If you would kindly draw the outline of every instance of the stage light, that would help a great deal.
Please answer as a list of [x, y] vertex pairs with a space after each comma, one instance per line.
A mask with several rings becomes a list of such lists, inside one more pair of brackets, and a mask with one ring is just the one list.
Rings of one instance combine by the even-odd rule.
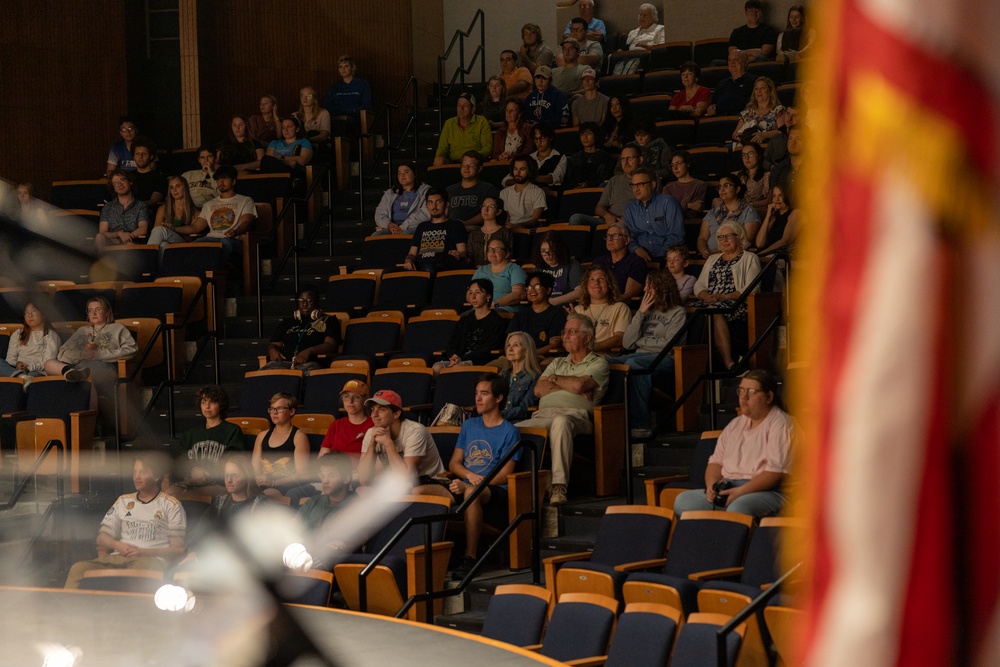
[[183, 587], [171, 584], [165, 584], [158, 589], [154, 597], [154, 602], [158, 609], [165, 611], [176, 612], [188, 612], [192, 610], [195, 604], [196, 600], [195, 596], [191, 594]]
[[78, 664], [78, 660], [83, 653], [77, 648], [70, 649], [64, 646], [56, 645], [42, 645], [40, 647], [43, 654], [43, 660], [42, 667], [73, 667]]
[[289, 569], [297, 571], [306, 571], [312, 568], [314, 561], [311, 555], [303, 544], [299, 543], [291, 543], [285, 549], [283, 553], [283, 562]]

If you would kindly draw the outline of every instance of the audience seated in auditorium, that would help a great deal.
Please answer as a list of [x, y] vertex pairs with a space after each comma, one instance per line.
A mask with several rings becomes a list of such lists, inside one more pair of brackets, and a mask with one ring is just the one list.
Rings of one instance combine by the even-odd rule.
[[665, 260], [667, 270], [669, 270], [675, 281], [682, 303], [686, 303], [693, 299], [696, 277], [686, 272], [686, 268], [689, 264], [689, 250], [682, 244], [678, 244], [667, 249]]
[[670, 102], [669, 110], [686, 111], [696, 118], [704, 115], [708, 108], [711, 97], [711, 91], [706, 87], [698, 84], [701, 71], [700, 65], [693, 61], [687, 61], [681, 65], [680, 70], [682, 88], [675, 93]]
[[318, 456], [321, 458], [333, 452], [341, 452], [349, 457], [352, 465], [356, 467], [360, 458], [362, 441], [367, 431], [374, 425], [365, 404], [369, 396], [369, 387], [365, 382], [358, 380], [349, 380], [344, 385], [340, 393], [341, 402], [346, 415], [335, 420], [329, 427], [322, 443]]
[[3, 212], [7, 212], [24, 226], [30, 229], [43, 230], [48, 220], [48, 216], [45, 206], [37, 199], [33, 185], [28, 182], [19, 182], [16, 187], [16, 200], [8, 203], [4, 201]]
[[[716, 232], [720, 251], [708, 257], [695, 284], [694, 293], [701, 305], [727, 308], [732, 306], [761, 270], [761, 265], [758, 256], [746, 249], [749, 243], [745, 226], [730, 220], [721, 223]], [[731, 332], [731, 327], [739, 327], [744, 341], [747, 318], [747, 305], [744, 301], [735, 312], [712, 316], [715, 349], [721, 359], [725, 369], [731, 369], [735, 364]]]
[[721, 245], [717, 242], [716, 233], [724, 222], [731, 221], [745, 228], [745, 238], [754, 239], [759, 228], [760, 219], [755, 209], [745, 200], [746, 188], [737, 176], [727, 174], [720, 178], [718, 189], [720, 197], [719, 204], [708, 211], [703, 218], [697, 242], [698, 252], [706, 259], [712, 254], [720, 252]]
[[536, 270], [551, 275], [554, 281], [550, 300], [553, 305], [568, 305], [572, 307], [583, 292], [580, 286], [582, 271], [580, 264], [576, 258], [572, 257], [564, 238], [556, 231], [549, 231], [542, 238], [536, 249], [533, 260]]
[[561, 43], [562, 53], [561, 65], [552, 69], [552, 78], [551, 85], [562, 92], [570, 99], [582, 91], [581, 77], [584, 71], [591, 68], [579, 62], [580, 43], [572, 37], [564, 37]]
[[268, 349], [268, 361], [262, 368], [267, 369], [289, 369], [305, 371], [314, 370], [322, 366], [316, 358], [321, 355], [337, 354], [341, 340], [340, 324], [338, 318], [329, 316], [321, 310], [319, 294], [316, 288], [310, 285], [299, 290], [296, 301], [297, 306], [292, 316], [282, 320], [272, 334]]
[[138, 129], [134, 120], [128, 116], [121, 116], [118, 121], [119, 132], [122, 138], [112, 145], [109, 151], [105, 175], [109, 179], [115, 170], [134, 171], [136, 167], [132, 154], [133, 144], [138, 135]]
[[662, 192], [675, 198], [678, 202], [685, 218], [701, 218], [707, 191], [707, 186], [705, 182], [694, 178], [689, 172], [692, 161], [692, 156], [688, 151], [683, 150], [675, 153], [671, 158], [670, 167], [676, 180], [668, 182], [663, 186]]
[[300, 89], [299, 95], [300, 101], [300, 106], [293, 116], [298, 119], [305, 135], [313, 145], [315, 151], [324, 142], [328, 141], [331, 135], [331, 119], [330, 112], [320, 106], [317, 93], [314, 88], [307, 86]]
[[[625, 332], [622, 344], [627, 353], [608, 360], [609, 364], [626, 364], [631, 371], [649, 369], [660, 352], [673, 338], [685, 323], [686, 315], [674, 277], [665, 269], [657, 269], [647, 275], [642, 299]], [[650, 397], [652, 393], [654, 375], [669, 378], [672, 384], [673, 372], [673, 350], [657, 366], [654, 374], [634, 374], [630, 372], [628, 376], [628, 390], [629, 420], [632, 438], [647, 438], [651, 436], [651, 422]]]
[[798, 232], [799, 227], [800, 211], [793, 206], [794, 201], [790, 189], [786, 185], [776, 184], [771, 188], [771, 198], [766, 210], [765, 218], [757, 234], [755, 246], [759, 248], [758, 255], [765, 255], [781, 250], [790, 251]]
[[465, 268], [467, 259], [466, 247], [467, 235], [465, 225], [449, 216], [447, 192], [440, 188], [431, 188], [427, 191], [425, 203], [430, 219], [419, 224], [413, 234], [411, 246], [404, 262], [404, 267], [410, 270], [428, 271], [433, 274], [439, 271]]
[[581, 279], [581, 296], [573, 311], [587, 317], [593, 324], [595, 331], [591, 350], [605, 356], [612, 350], [621, 346], [625, 330], [631, 318], [631, 312], [627, 303], [623, 302], [615, 279], [607, 267], [600, 265], [592, 265], [584, 273]]
[[252, 464], [257, 485], [269, 495], [277, 496], [285, 495], [291, 498], [296, 506], [302, 497], [316, 495], [316, 491], [310, 484], [310, 447], [307, 435], [291, 423], [299, 404], [297, 397], [285, 392], [278, 392], [270, 398], [268, 412], [272, 424], [267, 431], [260, 432], [256, 438], [252, 455]]
[[597, 72], [592, 68], [588, 67], [581, 76], [582, 93], [574, 99], [571, 105], [572, 125], [579, 126], [585, 122], [592, 122], [600, 126], [604, 125], [609, 115], [609, 98], [597, 90]]
[[461, 182], [447, 186], [447, 192], [449, 199], [449, 216], [462, 222], [470, 231], [482, 225], [482, 202], [487, 197], [497, 197], [498, 193], [494, 185], [485, 181], [479, 181], [479, 175], [482, 168], [483, 159], [480, 153], [470, 150], [463, 155], [460, 162]]
[[775, 378], [765, 370], [751, 370], [742, 377], [737, 390], [741, 413], [725, 427], [708, 462], [705, 474], [705, 488], [687, 491], [678, 495], [674, 503], [674, 513], [679, 519], [685, 511], [720, 509], [758, 517], [776, 514], [785, 506], [786, 499], [781, 486], [790, 473], [795, 426], [791, 417], [784, 411]]
[[[587, 30], [586, 35], [587, 39], [603, 42], [606, 36], [606, 26], [604, 22], [594, 16], [595, 3], [594, 0], [579, 0], [578, 6], [579, 16], [586, 22]], [[573, 21], [568, 22], [563, 35], [571, 35]]]
[[341, 81], [333, 83], [326, 93], [325, 106], [333, 116], [347, 116], [347, 125], [341, 128], [337, 128], [338, 120], [334, 118], [333, 134], [338, 135], [355, 135], [360, 133], [360, 112], [372, 110], [372, 95], [370, 86], [367, 81], [356, 76], [357, 67], [352, 57], [346, 54], [339, 57], [337, 67]]
[[537, 184], [556, 186], [561, 185], [565, 176], [567, 167], [566, 157], [554, 148], [555, 133], [552, 127], [544, 122], [535, 125], [533, 132], [533, 138], [537, 149], [531, 155], [536, 165], [536, 175], [533, 180]]
[[[587, 39], [587, 28], [586, 21], [579, 17], [574, 17], [571, 21], [571, 28], [568, 36], [576, 40], [579, 45], [578, 63], [597, 70], [602, 69], [604, 50], [600, 40]], [[566, 66], [566, 60], [561, 52], [555, 55], [555, 66], [560, 67]]]
[[[538, 354], [532, 337], [526, 331], [509, 331], [505, 344], [505, 354], [503, 358], [507, 365], [507, 369], [501, 372], [501, 377], [505, 382], [508, 392], [506, 404], [502, 408], [501, 413], [504, 419], [511, 421], [527, 419], [530, 413], [530, 408], [537, 404], [537, 399], [534, 394], [534, 385], [541, 371], [538, 361]], [[561, 328], [565, 323], [565, 313], [560, 309], [556, 308], [562, 315], [560, 329], [556, 337], [561, 336]]]
[[594, 406], [600, 402], [607, 390], [610, 374], [607, 361], [593, 352], [595, 334], [593, 322], [585, 315], [573, 312], [567, 318], [562, 340], [567, 356], [554, 359], [546, 368], [536, 383], [534, 392], [539, 399], [539, 408], [528, 420], [517, 423], [518, 427], [539, 427], [548, 429], [552, 468], [552, 482], [549, 505], [556, 506], [566, 504], [574, 435], [593, 433], [592, 415]]
[[[481, 375], [475, 389], [475, 407], [477, 415], [463, 421], [449, 466], [449, 471], [455, 475], [448, 488], [456, 502], [462, 502], [484, 483], [486, 478], [499, 464], [501, 459], [519, 444], [521, 439], [519, 430], [501, 414], [509, 393], [509, 385], [494, 372]], [[461, 562], [452, 572], [452, 580], [460, 581], [467, 576], [476, 562], [479, 541], [487, 511], [493, 516], [500, 516], [505, 524], [508, 511], [507, 477], [513, 473], [522, 452], [517, 451], [466, 509], [463, 517], [466, 541], [465, 554]]]
[[170, 243], [188, 242], [193, 238], [191, 234], [181, 234], [176, 232], [178, 228], [191, 226], [200, 213], [192, 198], [187, 181], [183, 177], [173, 176], [167, 179], [168, 186], [168, 196], [164, 204], [157, 209], [156, 222], [149, 236], [148, 244], [162, 247]]
[[388, 469], [409, 477], [415, 487], [414, 492], [419, 494], [424, 488], [441, 487], [431, 479], [443, 473], [445, 469], [433, 439], [425, 426], [405, 416], [402, 400], [396, 392], [389, 390], [379, 390], [364, 403], [371, 411], [371, 417], [374, 425], [364, 436], [361, 456], [358, 467], [358, 479], [362, 486], [372, 484], [380, 473]]
[[115, 361], [129, 358], [137, 352], [137, 345], [129, 330], [123, 325], [115, 321], [111, 305], [105, 297], [94, 297], [88, 300], [86, 313], [88, 324], [80, 328], [60, 347], [57, 358], [44, 361], [44, 368], [47, 375], [64, 376], [67, 381], [76, 382], [92, 377], [95, 384], [103, 388], [113, 384], [118, 375]]
[[506, 98], [522, 101], [532, 91], [532, 73], [530, 69], [517, 63], [518, 54], [512, 50], [503, 50], [500, 55], [500, 77], [505, 86]]
[[727, 61], [731, 77], [722, 80], [713, 88], [711, 103], [706, 112], [706, 116], [723, 115], [738, 115], [744, 110], [751, 97], [755, 78], [747, 72], [748, 58], [744, 51], [736, 50], [730, 50]]
[[182, 174], [188, 185], [195, 204], [199, 208], [212, 199], [220, 195], [215, 180], [215, 152], [205, 144], [197, 149], [197, 158], [200, 169], [187, 171]]
[[503, 208], [503, 203], [499, 195], [483, 197], [481, 208], [482, 225], [471, 230], [468, 234], [467, 248], [471, 265], [480, 266], [488, 262], [487, 247], [490, 241], [495, 238], [502, 239], [508, 248], [513, 246], [513, 236], [512, 231], [506, 224], [507, 215]]
[[632, 127], [633, 122], [630, 105], [627, 96], [612, 96], [609, 101], [608, 114], [603, 127], [603, 134], [605, 138], [604, 147], [612, 152], [617, 152], [626, 144], [634, 141], [634, 133]]
[[789, 128], [787, 134], [787, 156], [772, 167], [769, 182], [773, 185], [781, 184], [795, 189], [797, 177], [802, 165], [802, 129], [800, 125], [796, 125]]
[[522, 154], [528, 154], [534, 151], [533, 132], [533, 123], [525, 120], [523, 116], [521, 103], [514, 99], [508, 99], [505, 103], [505, 123], [494, 132], [492, 160], [508, 164], [515, 155]]
[[518, 312], [520, 308], [520, 302], [524, 297], [527, 278], [523, 269], [511, 260], [511, 244], [498, 236], [487, 241], [487, 263], [480, 265], [474, 274], [473, 278], [485, 278], [493, 284], [493, 304], [496, 309], [511, 312]]
[[281, 119], [281, 137], [270, 142], [267, 147], [266, 154], [261, 163], [261, 171], [269, 173], [286, 173], [299, 175], [303, 174], [314, 153], [314, 147], [311, 141], [305, 137], [300, 120], [294, 116], [289, 116]]
[[172, 489], [182, 490], [196, 487], [204, 491], [210, 485], [216, 487], [224, 481], [223, 460], [224, 455], [235, 452], [246, 455], [241, 429], [235, 424], [225, 421], [230, 404], [228, 395], [222, 386], [209, 385], [199, 389], [195, 397], [205, 421], [204, 426], [197, 426], [181, 434], [179, 454], [171, 479]]
[[774, 83], [770, 78], [762, 76], [755, 80], [751, 98], [746, 107], [740, 114], [741, 119], [733, 133], [733, 138], [737, 146], [741, 144], [753, 143], [762, 144], [779, 133], [781, 128], [784, 124], [784, 106], [780, 104]]
[[199, 535], [206, 535], [229, 522], [234, 516], [244, 511], [255, 512], [260, 508], [268, 504], [268, 498], [257, 485], [250, 457], [244, 452], [233, 452], [225, 455], [222, 460], [222, 469], [225, 491], [215, 496], [209, 508], [203, 516], [197, 531]]
[[775, 56], [775, 46], [778, 36], [776, 32], [770, 25], [763, 21], [763, 3], [759, 0], [746, 0], [744, 7], [747, 20], [745, 25], [737, 27], [732, 31], [729, 41], [730, 50], [740, 50], [745, 52], [750, 60], [755, 62], [773, 60]]
[[788, 9], [786, 29], [778, 36], [776, 44], [776, 58], [779, 63], [789, 62], [794, 63], [798, 61], [806, 50], [813, 44], [815, 37], [815, 30], [807, 27], [805, 17], [805, 9], [803, 5], [793, 5]]
[[435, 165], [459, 162], [464, 154], [469, 151], [474, 151], [484, 156], [491, 155], [493, 143], [492, 129], [488, 120], [476, 113], [476, 100], [472, 94], [466, 92], [460, 94], [456, 103], [456, 116], [445, 121], [442, 128], [434, 160]]
[[[505, 118], [504, 103], [507, 98], [506, 83], [500, 75], [494, 75], [487, 80], [486, 92], [482, 99], [478, 109], [479, 113], [489, 122], [491, 133], [505, 124]], [[528, 74], [525, 68], [524, 73]]]
[[156, 169], [153, 161], [156, 154], [156, 147], [149, 139], [141, 137], [136, 139], [133, 148], [133, 157], [136, 167], [133, 173], [133, 193], [136, 199], [144, 202], [147, 207], [153, 207], [163, 201], [166, 195], [167, 183], [166, 176]]
[[643, 160], [639, 147], [633, 143], [629, 143], [621, 149], [619, 160], [621, 172], [613, 175], [606, 184], [596, 207], [594, 216], [579, 213], [571, 216], [569, 222], [574, 225], [588, 224], [594, 227], [603, 224], [612, 224], [624, 222], [624, 215], [626, 206], [635, 199], [631, 185], [631, 177], [642, 164]]
[[[203, 241], [221, 241], [223, 250], [221, 264], [225, 265], [231, 255], [239, 255], [242, 251], [242, 242], [239, 236], [248, 231], [256, 217], [256, 212], [253, 201], [249, 196], [236, 194], [235, 185], [238, 175], [237, 170], [231, 166], [219, 166], [214, 175], [219, 196], [205, 203], [202, 207], [199, 216], [188, 226], [179, 226], [165, 232], [171, 242], [183, 242], [183, 235], [198, 236], [207, 229]], [[170, 234], [177, 235], [175, 240]]]
[[656, 136], [655, 124], [642, 118], [633, 125], [635, 142], [641, 150], [643, 158], [643, 167], [653, 170], [658, 179], [662, 179], [668, 175], [671, 155], [671, 150], [664, 139]]
[[[549, 301], [555, 279], [549, 274], [539, 270], [528, 275], [526, 293], [528, 307], [520, 309], [510, 321], [507, 330], [509, 335], [520, 331], [531, 339], [532, 355], [546, 355], [560, 350], [562, 328], [565, 323], [566, 313], [563, 308], [554, 305]], [[506, 364], [500, 363], [498, 367], [505, 368]]]
[[95, 241], [98, 252], [108, 245], [117, 245], [135, 243], [145, 243], [148, 232], [148, 210], [145, 203], [134, 196], [132, 186], [135, 171], [125, 171], [118, 169], [111, 174], [111, 185], [116, 197], [105, 203], [100, 215], [99, 229]]
[[763, 167], [763, 151], [758, 143], [753, 142], [742, 145], [741, 156], [743, 167], [734, 174], [742, 181], [746, 189], [745, 199], [754, 207], [761, 218], [769, 202], [770, 189], [769, 172]]
[[351, 459], [344, 452], [336, 450], [328, 451], [328, 455], [318, 460], [315, 465], [318, 470], [318, 476], [321, 486], [320, 495], [313, 496], [300, 506], [298, 511], [300, 516], [308, 529], [315, 530], [321, 526], [325, 520], [343, 508], [351, 498], [352, 468]]
[[629, 33], [626, 42], [628, 50], [650, 50], [651, 47], [665, 43], [665, 34], [663, 25], [659, 23], [658, 9], [652, 4], [644, 3], [639, 6], [638, 17], [638, 26]]
[[533, 79], [535, 87], [524, 100], [524, 115], [528, 120], [538, 123], [544, 122], [553, 127], [566, 127], [570, 121], [570, 113], [568, 99], [565, 94], [552, 84], [553, 72], [549, 66], [539, 66], [535, 71]]
[[412, 234], [420, 223], [431, 219], [426, 206], [426, 196], [430, 186], [421, 182], [416, 162], [404, 161], [397, 166], [396, 183], [385, 191], [375, 211], [376, 229], [372, 235], [395, 234]]
[[503, 345], [508, 322], [496, 312], [493, 306], [493, 283], [487, 278], [473, 278], [466, 294], [466, 299], [472, 309], [462, 314], [442, 355], [443, 359], [432, 366], [437, 374], [443, 369], [460, 365], [482, 365], [496, 357], [494, 350], [499, 350]]
[[626, 206], [624, 220], [631, 234], [629, 249], [646, 261], [657, 261], [665, 255], [667, 247], [684, 241], [684, 231], [683, 216], [679, 203], [671, 195], [659, 193], [656, 173], [647, 166], [642, 166], [632, 176], [632, 191], [636, 199]]
[[518, 67], [526, 67], [533, 75], [539, 66], [551, 67], [554, 62], [554, 53], [548, 46], [543, 43], [540, 27], [532, 23], [526, 23], [521, 29], [522, 44], [519, 50], [517, 63]]
[[531, 228], [536, 227], [546, 208], [546, 199], [545, 192], [534, 183], [537, 173], [535, 160], [530, 157], [521, 155], [514, 158], [511, 163], [511, 174], [512, 184], [504, 188], [499, 195], [508, 214], [509, 224], [514, 227]]
[[0, 359], [0, 376], [31, 378], [45, 375], [45, 362], [56, 358], [60, 347], [60, 339], [58, 334], [51, 326], [45, 314], [33, 303], [29, 301], [25, 306], [23, 312], [22, 327], [15, 330], [10, 335], [5, 359]]
[[250, 117], [249, 122], [249, 132], [251, 137], [265, 146], [274, 140], [281, 136], [280, 118], [277, 99], [274, 95], [266, 94], [259, 99], [259, 113]]
[[603, 142], [600, 126], [596, 123], [587, 121], [579, 127], [579, 134], [582, 150], [567, 158], [567, 170], [564, 182], [565, 188], [586, 188], [601, 187], [612, 175], [614, 168], [614, 158], [602, 148]]
[[641, 294], [649, 269], [645, 259], [639, 256], [629, 247], [631, 243], [631, 232], [624, 222], [616, 222], [607, 229], [605, 240], [606, 248], [608, 252], [595, 258], [593, 262], [593, 266], [604, 266], [612, 273], [622, 300], [627, 302]]
[[133, 482], [136, 492], [120, 495], [103, 519], [96, 540], [99, 553], [97, 559], [75, 563], [68, 573], [65, 588], [78, 589], [85, 573], [91, 570], [115, 568], [120, 569], [165, 570], [185, 553], [186, 514], [181, 504], [176, 498], [161, 492], [161, 483], [166, 471], [166, 464], [158, 454], [143, 452], [136, 457], [133, 469]]
[[790, 128], [798, 124], [803, 121], [804, 111], [797, 107], [790, 106], [786, 107], [784, 116], [785, 120], [784, 125], [779, 133], [773, 136], [768, 142], [764, 152], [763, 164], [765, 168], [769, 170], [773, 169], [774, 165], [787, 157], [787, 134]]
[[249, 135], [247, 119], [239, 114], [231, 119], [230, 128], [226, 139], [221, 142], [217, 152], [216, 161], [217, 165], [231, 165], [241, 172], [253, 172], [259, 169], [261, 160], [265, 153], [265, 146]]

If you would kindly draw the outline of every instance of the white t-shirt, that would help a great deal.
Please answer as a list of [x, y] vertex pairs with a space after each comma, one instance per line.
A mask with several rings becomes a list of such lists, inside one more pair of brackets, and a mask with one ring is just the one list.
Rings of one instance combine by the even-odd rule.
[[546, 209], [546, 197], [544, 191], [533, 183], [529, 183], [521, 192], [517, 192], [512, 184], [501, 191], [500, 196], [510, 217], [510, 221], [512, 225], [522, 224], [530, 220], [537, 208]]
[[176, 498], [161, 492], [149, 502], [138, 501], [137, 493], [126, 494], [119, 497], [106, 514], [101, 523], [100, 531], [108, 534], [119, 541], [142, 548], [167, 548], [170, 544], [170, 537], [184, 537], [186, 530], [186, 515], [182, 505]]
[[200, 217], [207, 220], [210, 230], [204, 238], [224, 238], [224, 232], [237, 223], [243, 215], [249, 214], [253, 218], [257, 218], [253, 200], [247, 196], [238, 194], [226, 199], [218, 197], [207, 202], [202, 208]]
[[[411, 419], [401, 421], [399, 435], [394, 441], [396, 451], [403, 457], [419, 457], [416, 476], [434, 476], [444, 472], [444, 467], [434, 441], [426, 427]], [[374, 434], [372, 428], [364, 436], [362, 447], [362, 453], [367, 452], [374, 442]], [[380, 471], [388, 466], [388, 458], [384, 452], [380, 452], [377, 457], [376, 472]]]

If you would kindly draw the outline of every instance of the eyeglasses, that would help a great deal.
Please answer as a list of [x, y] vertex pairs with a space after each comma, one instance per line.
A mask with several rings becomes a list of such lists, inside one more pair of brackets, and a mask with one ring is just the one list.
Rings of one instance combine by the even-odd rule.
[[719, 190], [731, 188], [735, 188], [738, 187], [734, 184], [730, 183], [720, 183], [718, 187]]
[[549, 256], [554, 255], [554, 252], [551, 250], [541, 249], [539, 253], [543, 256]]
[[137, 128], [136, 126], [125, 126], [120, 128], [121, 133], [122, 132], [134, 132], [138, 129]]
[[757, 394], [764, 391], [761, 389], [738, 387], [736, 391], [738, 396], [742, 398], [751, 398]]
[[495, 210], [498, 208], [496, 205], [490, 204], [485, 204], [481, 206], [482, 211], [483, 210]]
[[538, 291], [542, 289], [542, 285], [537, 283], [533, 284], [531, 284], [527, 285], [526, 289], [530, 291]]
[[617, 234], [608, 234], [606, 237], [607, 240], [614, 240], [621, 239], [625, 238], [623, 234], [619, 234], [615, 233]]
[[646, 180], [648, 181], [644, 181], [635, 183], [631, 183], [631, 188], [635, 189], [641, 187], [647, 186], [653, 182], [652, 180]]
[[287, 406], [274, 406], [268, 408], [268, 412], [273, 414], [285, 411], [291, 410], [291, 408]]
[[300, 298], [296, 300], [300, 304], [310, 304], [315, 303], [315, 300], [312, 298]]
[[716, 236], [718, 240], [725, 240], [733, 238], [735, 238], [739, 235], [735, 234], [720, 234]]
[[501, 253], [506, 251], [505, 248], [501, 247], [489, 247], [491, 248], [487, 248], [487, 254], [492, 253]]

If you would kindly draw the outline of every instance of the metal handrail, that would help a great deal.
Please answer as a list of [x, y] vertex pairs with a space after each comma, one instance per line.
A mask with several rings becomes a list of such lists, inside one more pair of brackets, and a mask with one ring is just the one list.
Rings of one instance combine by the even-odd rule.
[[[438, 128], [442, 128], [443, 122], [444, 78], [444, 66], [457, 42], [459, 46], [459, 64], [448, 85], [448, 93], [453, 88], [456, 78], [460, 78], [463, 85], [465, 84], [465, 74], [470, 75], [478, 57], [480, 61], [481, 81], [486, 82], [485, 43], [485, 14], [482, 9], [478, 9], [474, 15], [466, 31], [456, 30], [449, 45], [444, 54], [438, 57]], [[479, 22], [480, 42], [466, 68], [465, 61], [465, 38], [470, 37], [477, 21]]]
[[[360, 611], [368, 612], [367, 578], [413, 525], [425, 525], [425, 593], [411, 595], [394, 616], [401, 617], [416, 602], [425, 601], [427, 618], [433, 618], [433, 600], [462, 594], [485, 560], [524, 519], [533, 517], [532, 564], [532, 583], [539, 584], [541, 580], [539, 543], [540, 533], [537, 482], [539, 461], [536, 443], [529, 440], [521, 440], [516, 447], [507, 452], [461, 504], [445, 513], [419, 517], [409, 517], [393, 536], [359, 573], [359, 597]], [[456, 588], [445, 591], [433, 591], [433, 558], [431, 524], [461, 518], [470, 504], [476, 501], [483, 491], [516, 453], [525, 449], [531, 450], [530, 464], [532, 499], [531, 513], [519, 513], [484, 553]]]
[[30, 479], [36, 474], [49, 452], [53, 449], [57, 449], [56, 460], [56, 493], [59, 500], [64, 499], [63, 457], [65, 453], [65, 446], [63, 442], [57, 439], [52, 439], [47, 442], [31, 467], [20, 480], [7, 503], [0, 505], [0, 511], [5, 511], [13, 508], [26, 490]]
[[718, 667], [724, 667], [729, 664], [726, 642], [726, 636], [779, 592], [781, 585], [802, 566], [801, 560], [793, 566], [726, 623], [716, 631], [717, 663]]
[[[402, 147], [402, 141], [409, 130], [413, 128], [413, 156], [415, 160], [418, 154], [419, 126], [417, 122], [417, 115], [419, 103], [418, 79], [410, 75], [395, 102], [386, 102], [382, 108], [369, 125], [367, 133], [359, 135], [358, 142], [359, 156], [363, 155], [363, 141], [373, 137], [373, 128], [377, 126], [384, 115], [385, 123], [385, 134], [383, 146], [374, 158], [369, 177], [373, 177], [383, 155], [388, 155], [387, 163], [388, 181], [393, 183], [392, 172], [392, 151]], [[392, 144], [392, 129], [390, 112], [401, 107], [408, 92], [412, 94], [412, 111], [400, 135], [400, 145], [395, 147]], [[364, 184], [365, 179], [363, 174], [359, 181], [359, 209], [361, 220], [365, 219]], [[332, 226], [331, 228], [331, 249], [332, 247]]]

